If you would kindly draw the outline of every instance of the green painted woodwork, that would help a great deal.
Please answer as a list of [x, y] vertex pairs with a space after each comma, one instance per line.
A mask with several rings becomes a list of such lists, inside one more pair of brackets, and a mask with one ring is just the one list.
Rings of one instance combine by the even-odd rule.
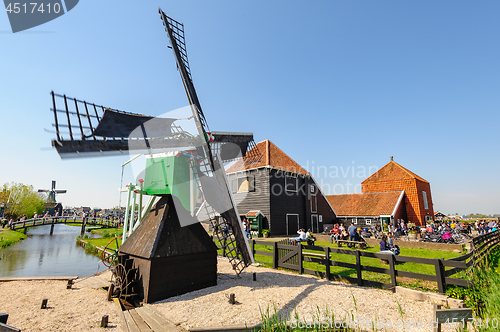
[[146, 165], [144, 183], [144, 192], [148, 195], [162, 195], [171, 194], [179, 198], [183, 206], [189, 211], [190, 209], [190, 188], [191, 184], [189, 156], [179, 155], [181, 156], [163, 156], [146, 158]]

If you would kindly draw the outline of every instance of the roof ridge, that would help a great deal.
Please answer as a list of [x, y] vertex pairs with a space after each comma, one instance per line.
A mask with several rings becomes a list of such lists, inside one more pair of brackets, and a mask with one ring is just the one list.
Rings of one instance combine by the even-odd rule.
[[[310, 173], [269, 139], [268, 139], [257, 143], [250, 151], [248, 151], [245, 157], [239, 159], [226, 170], [227, 173], [231, 173], [255, 168], [259, 168], [268, 166], [275, 169], [285, 171], [307, 175]], [[257, 159], [250, 159], [246, 157], [253, 155], [252, 151], [254, 151], [261, 157]]]
[[399, 167], [404, 171], [410, 175], [411, 176], [418, 179], [423, 181], [428, 182], [427, 180], [426, 180], [414, 173], [409, 170], [396, 162], [392, 160], [390, 161]]

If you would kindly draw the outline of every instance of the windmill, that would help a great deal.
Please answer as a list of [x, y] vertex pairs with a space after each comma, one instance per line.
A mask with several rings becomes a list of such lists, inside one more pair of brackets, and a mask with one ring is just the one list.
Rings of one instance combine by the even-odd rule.
[[[178, 114], [155, 117], [124, 112], [51, 92], [56, 139], [51, 142], [62, 158], [137, 153], [130, 161], [142, 155], [145, 159], [145, 168], [139, 175], [136, 183], [130, 183], [126, 188], [128, 195], [123, 234], [124, 243], [119, 249], [115, 272], [114, 293], [129, 303], [154, 301], [216, 284], [217, 249], [213, 240], [225, 246], [225, 254], [238, 276], [246, 266], [254, 262], [225, 173], [223, 163], [246, 155], [255, 145], [252, 133], [211, 132], [197, 96], [190, 71], [185, 42], [183, 24], [171, 18], [159, 9], [160, 16], [166, 31], [189, 103], [188, 107]], [[208, 220], [213, 231], [211, 239], [200, 223], [203, 219]], [[143, 207], [143, 196], [150, 197]], [[138, 199], [139, 211], [135, 211]]]
[[56, 189], [56, 182], [57, 181], [53, 180], [52, 181], [51, 189], [38, 189], [39, 194], [40, 193], [48, 193], [48, 196], [45, 204], [45, 208], [49, 210], [49, 214], [53, 214], [56, 210], [57, 212], [58, 210], [59, 214], [62, 214], [62, 205], [56, 201], [56, 195], [59, 194], [63, 194], [67, 192], [67, 190]]

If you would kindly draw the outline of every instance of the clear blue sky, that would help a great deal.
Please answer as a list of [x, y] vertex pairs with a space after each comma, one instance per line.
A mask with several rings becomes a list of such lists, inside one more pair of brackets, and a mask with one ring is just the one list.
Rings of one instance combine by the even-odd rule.
[[[52, 179], [69, 193], [57, 197], [66, 206], [112, 207], [118, 205], [121, 173], [120, 164], [129, 157], [116, 157], [61, 160], [49, 143], [56, 136], [43, 130], [52, 130], [51, 91], [131, 112], [159, 115], [186, 105], [187, 101], [157, 9], [159, 5], [167, 14], [185, 24], [187, 48], [194, 82], [211, 130], [254, 132], [255, 141], [269, 139], [311, 172], [327, 193], [354, 193], [355, 187], [376, 168], [385, 165], [393, 155], [394, 160], [430, 182], [435, 209], [447, 213], [500, 213], [499, 201], [500, 45], [500, 2], [496, 1], [299, 1], [88, 1], [82, 1], [70, 12], [48, 23], [23, 32], [12, 34], [6, 12], [0, 14], [0, 91], [1, 137], [0, 183], [13, 181], [31, 184], [36, 188], [49, 188]], [[131, 179], [131, 169], [125, 169], [125, 183]], [[324, 167], [319, 175], [316, 166], [325, 166], [329, 171], [325, 178]]]

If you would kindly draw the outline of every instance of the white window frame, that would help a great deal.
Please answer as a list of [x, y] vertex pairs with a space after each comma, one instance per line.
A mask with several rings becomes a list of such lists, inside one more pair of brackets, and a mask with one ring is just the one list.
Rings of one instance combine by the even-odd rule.
[[423, 197], [424, 209], [428, 210], [429, 208], [428, 200], [427, 195], [428, 194], [424, 191], [422, 191]]
[[313, 218], [316, 217], [316, 228], [318, 231], [319, 233], [319, 218], [317, 214], [312, 214], [311, 217], [311, 229], [314, 233], [314, 227]]
[[352, 221], [353, 224], [356, 225], [357, 225], [357, 218], [353, 218]]
[[[317, 199], [317, 195], [311, 195], [310, 206], [311, 204], [311, 213], [317, 213], [317, 206], [318, 204]], [[313, 207], [313, 201], [312, 197], [315, 197], [314, 202], [315, 203]]]
[[289, 222], [288, 217], [292, 215], [297, 216], [297, 230], [300, 229], [300, 216], [299, 214], [295, 214], [291, 213], [292, 214], [286, 214], [286, 229], [287, 235], [291, 235], [292, 234], [288, 234], [288, 224]]
[[372, 223], [372, 219], [366, 219], [365, 221], [366, 225], [371, 225]]

